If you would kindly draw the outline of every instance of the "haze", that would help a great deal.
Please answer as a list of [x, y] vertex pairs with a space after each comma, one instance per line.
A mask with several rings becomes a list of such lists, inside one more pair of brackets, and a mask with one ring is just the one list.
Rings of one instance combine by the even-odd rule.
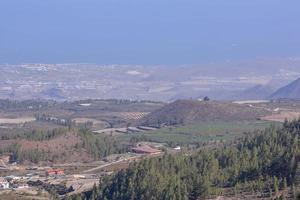
[[286, 1], [274, 0], [254, 0], [248, 1], [232, 0], [125, 0], [53, 0], [49, 1], [33, 0], [0, 0], [0, 63], [77, 63], [82, 62], [86, 63], [115, 64], [194, 64], [232, 60], [252, 59], [258, 57], [275, 57], [298, 56], [300, 49], [300, 28], [299, 24], [300, 14], [299, 10], [300, 2], [295, 0]]

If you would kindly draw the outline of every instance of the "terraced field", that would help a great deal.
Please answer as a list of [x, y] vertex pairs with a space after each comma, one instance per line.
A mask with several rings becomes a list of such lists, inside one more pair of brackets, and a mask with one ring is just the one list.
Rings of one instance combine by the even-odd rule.
[[118, 116], [126, 120], [137, 120], [142, 118], [149, 114], [149, 112], [120, 112], [116, 114], [120, 115]]

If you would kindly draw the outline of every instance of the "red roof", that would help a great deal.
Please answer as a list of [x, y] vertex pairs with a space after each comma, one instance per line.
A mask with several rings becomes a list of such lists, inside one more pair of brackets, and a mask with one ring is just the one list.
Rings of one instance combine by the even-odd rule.
[[55, 169], [57, 170], [52, 169], [51, 170], [47, 170], [46, 173], [49, 174], [53, 175], [54, 174], [64, 174], [64, 170], [60, 169]]

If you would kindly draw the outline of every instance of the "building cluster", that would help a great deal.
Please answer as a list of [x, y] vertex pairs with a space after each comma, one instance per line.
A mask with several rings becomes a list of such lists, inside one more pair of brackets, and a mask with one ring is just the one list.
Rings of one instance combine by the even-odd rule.
[[0, 189], [22, 189], [29, 188], [28, 184], [26, 183], [30, 180], [38, 180], [40, 176], [36, 173], [29, 173], [31, 174], [27, 174], [24, 176], [18, 176], [12, 175], [4, 177], [0, 177]]
[[[41, 178], [39, 173], [29, 173], [24, 176], [20, 176], [12, 175], [4, 177], [0, 177], [0, 189], [4, 190], [5, 189], [22, 189], [29, 188], [28, 184], [28, 181], [37, 181]], [[44, 175], [42, 174], [40, 175], [44, 178], [60, 178], [65, 177], [65, 175], [64, 170], [60, 169], [48, 169], [50, 170], [46, 170]]]
[[8, 180], [2, 177], [0, 177], [0, 189], [9, 189], [9, 182], [7, 181]]

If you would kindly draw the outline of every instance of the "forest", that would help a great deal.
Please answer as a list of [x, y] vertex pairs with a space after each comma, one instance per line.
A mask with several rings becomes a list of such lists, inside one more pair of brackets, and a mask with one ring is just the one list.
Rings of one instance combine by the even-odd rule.
[[27, 141], [46, 142], [61, 136], [68, 134], [68, 130], [70, 134], [77, 135], [81, 141], [72, 147], [73, 151], [77, 151], [82, 152], [86, 151], [92, 156], [94, 160], [98, 160], [103, 158], [111, 154], [118, 153], [122, 153], [128, 151], [128, 147], [120, 143], [115, 137], [107, 135], [108, 136], [103, 135], [95, 136], [89, 129], [85, 128], [75, 129], [69, 130], [66, 128], [58, 128], [50, 131], [34, 130], [20, 134], [2, 135], [0, 139], [5, 140], [15, 139], [15, 142], [4, 147], [0, 148], [0, 155], [10, 155], [10, 162], [15, 162], [22, 163], [25, 161], [29, 161], [33, 163], [38, 163], [42, 161], [48, 161], [55, 162], [62, 159], [67, 156], [65, 153], [59, 153], [55, 154], [51, 151], [37, 148], [27, 149], [23, 149], [22, 146], [17, 142], [23, 139]]
[[94, 187], [93, 191], [85, 195], [72, 197], [75, 199], [121, 200], [146, 199], [163, 199], [182, 200], [207, 199], [216, 197], [221, 195], [225, 196], [252, 195], [256, 198], [264, 198], [285, 199], [284, 192], [289, 188], [291, 195], [295, 197], [300, 183], [300, 153], [299, 149], [300, 119], [289, 122], [286, 121], [281, 128], [272, 126], [262, 131], [250, 133], [244, 138], [237, 142], [221, 146], [211, 148], [204, 148], [190, 155], [184, 153], [171, 155], [167, 154], [161, 157], [151, 158], [138, 162], [133, 163], [130, 167], [100, 181], [100, 187]]

